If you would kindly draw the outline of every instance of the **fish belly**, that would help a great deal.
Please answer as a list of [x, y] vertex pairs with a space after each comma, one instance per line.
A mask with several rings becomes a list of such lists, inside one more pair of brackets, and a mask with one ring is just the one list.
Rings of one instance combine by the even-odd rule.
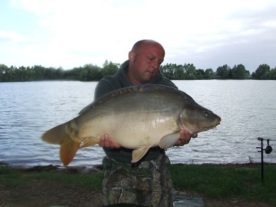
[[138, 148], [142, 146], [158, 146], [161, 138], [178, 130], [178, 125], [175, 117], [171, 116], [166, 116], [161, 113], [151, 112], [143, 113], [129, 112], [127, 113], [111, 113], [103, 116], [99, 116], [86, 123], [85, 126], [80, 127], [81, 131], [80, 140], [83, 137], [99, 138], [104, 134], [108, 134], [122, 146], [126, 148], [134, 149]]

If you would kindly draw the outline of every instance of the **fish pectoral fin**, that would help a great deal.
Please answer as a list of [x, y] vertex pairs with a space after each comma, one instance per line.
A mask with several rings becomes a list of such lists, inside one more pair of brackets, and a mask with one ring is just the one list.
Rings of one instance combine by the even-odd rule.
[[82, 138], [82, 140], [80, 144], [80, 148], [88, 147], [94, 145], [99, 144], [100, 142], [100, 138], [98, 137], [84, 137], [86, 138]]
[[67, 139], [61, 144], [60, 153], [60, 158], [64, 165], [67, 166], [73, 159], [76, 153], [80, 147], [80, 143], [75, 141], [71, 139]]
[[144, 146], [139, 148], [138, 148], [134, 150], [133, 149], [132, 156], [132, 161], [130, 162], [134, 163], [139, 162], [137, 161], [141, 160], [151, 147], [152, 146]]
[[169, 134], [165, 136], [160, 140], [159, 145], [160, 148], [166, 149], [175, 145], [175, 144], [179, 138], [180, 136], [179, 132], [175, 133]]

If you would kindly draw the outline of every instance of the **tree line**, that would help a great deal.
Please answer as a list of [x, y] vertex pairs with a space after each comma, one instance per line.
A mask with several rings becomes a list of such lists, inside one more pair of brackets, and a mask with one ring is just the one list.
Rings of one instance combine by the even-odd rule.
[[[105, 61], [102, 67], [95, 65], [91, 64], [87, 64], [81, 67], [76, 67], [72, 69], [66, 70], [61, 68], [45, 67], [38, 65], [30, 67], [23, 67], [25, 66], [17, 67], [13, 66], [9, 67], [3, 64], [0, 64], [0, 82], [19, 81], [28, 81], [51, 80], [68, 80], [91, 81], [99, 81], [102, 77], [113, 74], [119, 69], [120, 65], [109, 61]], [[226, 64], [218, 67], [215, 72], [212, 68], [204, 69], [198, 69], [192, 64], [186, 64], [182, 65], [176, 64], [166, 64], [161, 66], [160, 70], [164, 75], [170, 79], [175, 80], [185, 80], [208, 79], [249, 79], [272, 80], [276, 80], [276, 68], [270, 68], [270, 66], [266, 64], [261, 64], [252, 74], [241, 64], [236, 65], [232, 68]]]
[[270, 66], [266, 64], [261, 64], [252, 74], [247, 70], [243, 64], [234, 65], [234, 67], [232, 68], [226, 64], [218, 67], [215, 72], [212, 68], [206, 69], [198, 69], [192, 64], [176, 65], [178, 64], [167, 64], [161, 67], [161, 71], [164, 75], [173, 80], [182, 80], [187, 79], [185, 80], [206, 79], [251, 79], [272, 80], [276, 80], [276, 68], [270, 68]]
[[65, 70], [61, 68], [45, 67], [37, 65], [30, 67], [23, 67], [25, 66], [17, 67], [13, 66], [9, 67], [3, 64], [0, 64], [0, 82], [19, 81], [29, 81], [52, 80], [68, 80], [91, 81], [97, 81], [101, 79], [101, 78], [105, 76], [114, 74], [118, 69], [120, 65], [107, 61], [106, 60], [102, 67], [95, 65], [91, 64], [87, 64], [81, 67], [76, 67], [72, 69]]

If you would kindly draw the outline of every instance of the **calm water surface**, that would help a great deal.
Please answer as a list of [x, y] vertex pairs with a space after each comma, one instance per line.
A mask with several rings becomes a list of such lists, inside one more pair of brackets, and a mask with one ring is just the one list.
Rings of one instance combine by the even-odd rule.
[[[201, 133], [186, 146], [170, 148], [167, 153], [173, 163], [237, 163], [260, 162], [260, 155], [255, 148], [260, 145], [256, 137], [272, 138], [271, 144], [274, 150], [270, 155], [265, 155], [265, 162], [276, 163], [276, 81], [265, 81], [245, 80], [241, 81], [227, 80], [222, 81], [216, 80], [198, 80], [196, 81], [175, 81], [178, 87], [190, 95], [200, 104], [210, 109], [222, 117], [222, 123], [215, 129]], [[95, 82], [61, 81], [47, 81], [43, 82], [28, 82], [0, 83], [0, 162], [5, 162], [13, 165], [28, 166], [53, 164], [54, 165], [61, 165], [59, 158], [59, 147], [55, 145], [50, 145], [41, 141], [40, 137], [43, 132], [56, 125], [69, 120], [77, 115], [82, 108], [93, 101]], [[101, 163], [104, 153], [100, 147], [90, 147], [79, 150], [71, 166], [90, 166]]]

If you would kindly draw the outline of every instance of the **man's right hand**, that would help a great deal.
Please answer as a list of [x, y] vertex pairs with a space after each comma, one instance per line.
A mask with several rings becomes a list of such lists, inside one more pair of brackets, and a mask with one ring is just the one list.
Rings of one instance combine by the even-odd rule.
[[100, 141], [99, 145], [106, 148], [111, 148], [116, 149], [114, 148], [119, 148], [121, 147], [120, 144], [115, 141], [114, 140], [109, 134], [105, 134], [100, 137]]

